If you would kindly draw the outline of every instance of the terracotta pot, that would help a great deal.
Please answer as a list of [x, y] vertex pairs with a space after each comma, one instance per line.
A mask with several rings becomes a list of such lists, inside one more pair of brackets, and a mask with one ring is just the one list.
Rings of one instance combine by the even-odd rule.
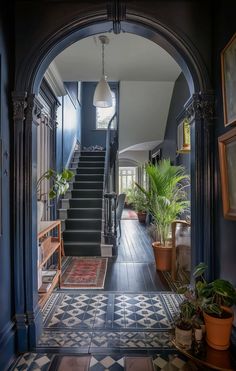
[[141, 211], [137, 212], [138, 219], [140, 223], [144, 223], [142, 224], [146, 223], [146, 220], [147, 212], [144, 212]]
[[192, 343], [192, 329], [188, 330], [184, 330], [179, 328], [180, 327], [176, 327], [175, 330], [175, 340], [177, 345], [186, 350], [187, 350], [191, 349]]
[[160, 271], [170, 271], [171, 269], [172, 252], [172, 248], [170, 247], [165, 247], [159, 242], [155, 242], [153, 243], [152, 244], [153, 249], [156, 265], [156, 269]]
[[227, 318], [217, 318], [210, 315], [206, 313], [204, 313], [204, 319], [206, 327], [206, 340], [209, 346], [210, 346], [215, 349], [220, 350], [225, 350], [229, 348], [230, 344], [230, 339], [232, 327], [233, 319], [233, 313], [231, 309], [229, 308], [223, 307], [224, 310], [231, 314], [231, 317]]

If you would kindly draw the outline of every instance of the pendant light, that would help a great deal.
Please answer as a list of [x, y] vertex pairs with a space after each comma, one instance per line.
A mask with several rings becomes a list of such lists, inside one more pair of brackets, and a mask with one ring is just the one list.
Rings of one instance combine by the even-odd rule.
[[104, 108], [113, 106], [112, 105], [112, 96], [111, 91], [109, 85], [106, 80], [107, 78], [104, 71], [104, 46], [109, 43], [109, 40], [107, 36], [103, 35], [99, 36], [99, 38], [102, 45], [102, 76], [99, 82], [96, 87], [94, 94], [93, 100], [93, 104], [94, 106]]

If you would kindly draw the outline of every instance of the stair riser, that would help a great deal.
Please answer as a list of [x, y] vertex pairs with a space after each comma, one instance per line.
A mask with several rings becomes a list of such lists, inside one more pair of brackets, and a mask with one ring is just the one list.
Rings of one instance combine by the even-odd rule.
[[104, 162], [92, 162], [80, 161], [78, 165], [78, 169], [82, 167], [104, 167]]
[[92, 200], [84, 199], [77, 200], [73, 199], [70, 199], [69, 202], [69, 207], [72, 208], [101, 208], [102, 206], [102, 199], [90, 199]]
[[71, 193], [71, 197], [67, 197], [70, 198], [102, 198], [103, 194], [103, 191], [101, 190], [72, 190]]
[[82, 220], [66, 220], [65, 222], [66, 228], [70, 230], [77, 229], [96, 229], [101, 230], [102, 221], [100, 220], [86, 220], [80, 219]]
[[101, 256], [101, 252], [100, 245], [99, 243], [97, 246], [90, 245], [92, 246], [83, 246], [71, 245], [67, 245], [65, 242], [64, 247], [66, 257], [67, 256]]
[[77, 174], [94, 174], [92, 175], [100, 174], [104, 175], [104, 167], [100, 168], [86, 168], [80, 167], [82, 168], [77, 169]]
[[81, 183], [73, 183], [73, 189], [98, 189], [102, 190], [103, 188], [103, 182], [83, 182], [85, 183], [79, 182]]
[[85, 218], [87, 219], [92, 218], [90, 219], [98, 218], [102, 218], [102, 210], [100, 209], [84, 209], [78, 210], [68, 209], [67, 212], [66, 218], [71, 219], [81, 219]]
[[88, 174], [81, 174], [79, 175], [75, 175], [75, 181], [103, 181], [104, 177], [103, 175], [97, 174], [99, 175], [95, 174], [96, 175]]
[[98, 162], [105, 161], [104, 157], [98, 156], [81, 156], [80, 159], [80, 161], [85, 162]]
[[65, 231], [63, 233], [63, 239], [66, 243], [66, 241], [71, 242], [100, 242], [101, 240], [101, 232], [90, 232], [92, 231], [85, 232], [81, 232], [75, 231], [71, 232]]
[[105, 152], [101, 151], [102, 152], [98, 152], [86, 151], [82, 151], [81, 153], [81, 157], [91, 157], [89, 156], [94, 157], [92, 156], [101, 157], [105, 157]]

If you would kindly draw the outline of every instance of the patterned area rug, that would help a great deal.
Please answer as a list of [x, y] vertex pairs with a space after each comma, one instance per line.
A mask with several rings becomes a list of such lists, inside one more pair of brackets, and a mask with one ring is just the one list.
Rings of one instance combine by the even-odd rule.
[[107, 258], [100, 258], [78, 257], [68, 257], [64, 260], [63, 258], [62, 277], [61, 288], [74, 289], [103, 289], [104, 285], [107, 268]]
[[130, 209], [124, 209], [122, 213], [122, 218], [120, 219], [125, 220], [137, 220], [138, 218], [136, 212]]

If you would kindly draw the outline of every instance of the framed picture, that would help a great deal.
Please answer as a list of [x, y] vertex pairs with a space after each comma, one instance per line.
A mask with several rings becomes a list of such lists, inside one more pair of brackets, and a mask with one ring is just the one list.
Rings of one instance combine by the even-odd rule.
[[220, 165], [221, 183], [222, 191], [223, 211], [224, 217], [227, 219], [236, 220], [236, 165], [236, 128], [234, 128], [218, 138], [219, 154]]
[[222, 85], [223, 102], [224, 114], [224, 123], [226, 127], [231, 124], [236, 123], [236, 33], [234, 35], [226, 46], [221, 53], [221, 63]]

